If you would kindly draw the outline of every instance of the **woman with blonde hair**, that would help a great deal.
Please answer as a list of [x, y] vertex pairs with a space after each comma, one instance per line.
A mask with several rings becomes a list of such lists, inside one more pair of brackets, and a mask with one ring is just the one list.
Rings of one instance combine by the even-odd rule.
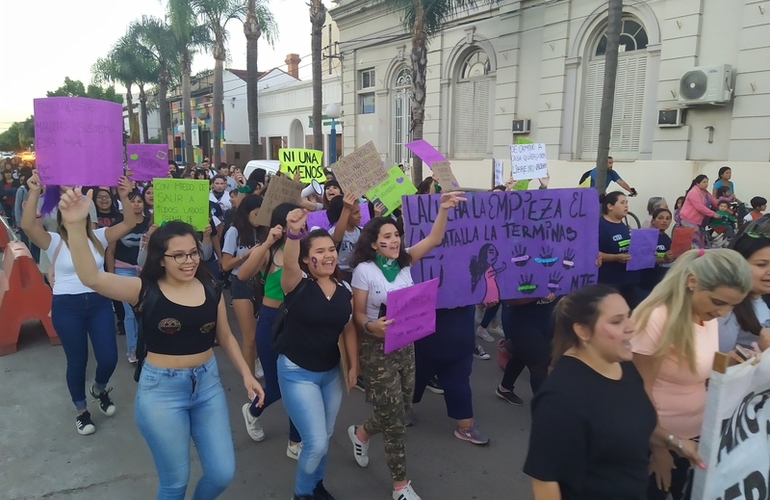
[[[702, 250], [689, 250], [678, 258], [663, 280], [635, 310], [632, 317], [638, 333], [632, 340], [633, 360], [644, 381], [645, 388], [657, 410], [660, 426], [665, 430], [667, 447], [680, 450], [691, 449], [695, 444], [700, 433], [706, 402], [706, 381], [710, 374], [714, 355], [719, 349], [718, 318], [726, 315], [747, 296], [752, 286], [751, 274], [748, 263], [738, 252], [726, 249]], [[670, 490], [674, 500], [688, 499], [690, 494], [688, 484], [690, 462], [661, 446], [652, 446], [651, 463], [647, 494], [649, 500], [666, 499]]]

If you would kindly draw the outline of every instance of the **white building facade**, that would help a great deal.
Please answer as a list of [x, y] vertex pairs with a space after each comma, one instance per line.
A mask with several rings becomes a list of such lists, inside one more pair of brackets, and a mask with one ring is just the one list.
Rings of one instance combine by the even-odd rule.
[[[755, 195], [766, 195], [770, 171], [770, 5], [766, 1], [738, 0], [727, 2], [704, 0], [624, 0], [622, 33], [610, 154], [616, 159], [616, 169], [644, 198], [663, 194], [672, 206], [697, 174], [705, 172], [713, 183], [720, 165], [731, 165], [738, 196], [745, 200]], [[581, 174], [595, 163], [606, 44], [607, 0], [503, 0], [456, 15], [430, 41], [428, 55], [427, 96], [424, 137], [452, 161], [454, 172], [463, 186], [478, 188], [491, 188], [493, 158], [505, 159], [507, 173], [510, 163], [509, 145], [520, 135], [513, 133], [514, 121], [528, 120], [530, 132], [522, 136], [546, 144], [553, 186], [575, 186]], [[402, 143], [408, 142], [410, 93], [410, 37], [404, 30], [399, 14], [388, 10], [387, 3], [375, 0], [341, 0], [330, 13], [339, 28], [342, 63], [342, 90], [345, 153], [372, 140], [388, 165], [409, 160]], [[728, 87], [726, 102], [715, 105], [681, 104], [681, 78], [695, 67], [723, 68], [730, 64], [735, 75], [722, 85]], [[660, 110], [673, 110], [665, 116], [669, 126], [658, 125]]]

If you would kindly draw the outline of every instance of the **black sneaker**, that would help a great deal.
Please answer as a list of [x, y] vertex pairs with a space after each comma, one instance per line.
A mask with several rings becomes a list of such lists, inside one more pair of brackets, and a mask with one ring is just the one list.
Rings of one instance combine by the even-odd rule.
[[333, 496], [326, 490], [323, 484], [323, 481], [319, 481], [314, 488], [313, 493], [312, 500], [335, 500]]
[[426, 388], [432, 392], [438, 394], [444, 394], [444, 390], [443, 389], [439, 384], [436, 378], [434, 376], [427, 384]]
[[355, 388], [363, 392], [365, 392], [365, 384], [364, 379], [360, 376], [358, 376], [354, 388]]
[[112, 388], [107, 389], [98, 394], [94, 391], [94, 386], [92, 386], [90, 390], [91, 396], [95, 398], [94, 401], [98, 401], [98, 405], [101, 412], [107, 416], [112, 416], [115, 414], [116, 408], [114, 404], [109, 395], [112, 390]]
[[518, 406], [524, 405], [524, 401], [519, 397], [512, 391], [503, 391], [498, 387], [495, 392], [498, 397], [505, 400], [511, 404]]
[[92, 422], [90, 412], [86, 411], [77, 415], [76, 422], [77, 430], [79, 434], [84, 435], [89, 435], [94, 433], [96, 429], [94, 423]]
[[125, 336], [126, 335], [125, 326], [123, 321], [117, 321], [117, 334], [123, 336]]

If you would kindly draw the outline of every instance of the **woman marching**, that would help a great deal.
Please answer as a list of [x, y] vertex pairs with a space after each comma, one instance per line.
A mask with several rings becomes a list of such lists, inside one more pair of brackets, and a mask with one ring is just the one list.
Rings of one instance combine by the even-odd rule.
[[[54, 272], [51, 314], [53, 325], [61, 341], [67, 360], [66, 380], [70, 395], [77, 411], [76, 424], [78, 433], [85, 435], [93, 434], [96, 429], [87, 406], [85, 389], [87, 364], [89, 355], [88, 342], [90, 338], [97, 364], [94, 382], [88, 393], [98, 401], [100, 411], [108, 416], [114, 415], [116, 408], [109, 395], [108, 383], [117, 365], [117, 346], [114, 320], [110, 300], [91, 289], [79, 280], [73, 268], [73, 258], [78, 252], [71, 247], [72, 228], [62, 224], [61, 214], [57, 213], [57, 231], [47, 232], [36, 219], [37, 207], [42, 188], [36, 171], [28, 180], [29, 196], [22, 215], [22, 227], [32, 243], [44, 250], [50, 260]], [[83, 202], [86, 212], [79, 222], [77, 229], [83, 233], [84, 240], [79, 253], [86, 254], [103, 268], [105, 249], [127, 234], [135, 225], [135, 218], [128, 199], [129, 181], [124, 176], [119, 183], [119, 193], [125, 208], [123, 222], [108, 228], [93, 230], [91, 217], [88, 212], [94, 209], [91, 201]], [[59, 186], [48, 186], [52, 190], [58, 190]], [[57, 191], [47, 196], [60, 196]]]
[[354, 319], [364, 329], [360, 348], [361, 374], [365, 381], [367, 400], [373, 404], [373, 415], [362, 424], [349, 426], [348, 433], [353, 445], [354, 457], [359, 466], [367, 468], [369, 461], [368, 450], [370, 437], [382, 432], [388, 466], [393, 482], [392, 499], [397, 500], [421, 500], [407, 479], [405, 449], [405, 416], [411, 408], [415, 384], [414, 348], [412, 344], [388, 353], [384, 354], [384, 339], [386, 327], [394, 321], [388, 320], [380, 312], [386, 301], [387, 292], [413, 285], [411, 266], [442, 242], [445, 231], [448, 211], [465, 200], [460, 192], [444, 193], [439, 203], [440, 207], [431, 231], [426, 238], [405, 249], [400, 234], [391, 218], [374, 218], [365, 225], [352, 257], [351, 266], [355, 268], [353, 278]]
[[[285, 407], [303, 439], [303, 448], [298, 460], [294, 494], [294, 500], [334, 500], [324, 487], [323, 483], [329, 440], [332, 434], [343, 395], [343, 377], [348, 388], [355, 385], [358, 372], [358, 338], [352, 314], [353, 308], [350, 286], [340, 279], [335, 244], [326, 230], [315, 230], [306, 235], [305, 228], [307, 210], [296, 209], [288, 214], [281, 286], [285, 296], [286, 312], [284, 329], [273, 341], [279, 355], [277, 361], [278, 378]], [[341, 355], [337, 344], [342, 333], [347, 359], [348, 372], [342, 374], [340, 368]]]
[[66, 191], [58, 207], [69, 237], [74, 267], [83, 283], [97, 292], [143, 309], [153, 296], [154, 306], [142, 311], [143, 336], [147, 352], [141, 372], [135, 402], [135, 418], [139, 429], [151, 451], [159, 477], [158, 499], [184, 499], [190, 472], [190, 437], [195, 444], [203, 472], [192, 498], [196, 500], [214, 499], [224, 491], [234, 476], [235, 460], [226, 401], [212, 347], [216, 338], [225, 353], [241, 375], [247, 392], [263, 399], [263, 392], [243, 358], [229, 327], [224, 299], [215, 292], [209, 276], [200, 264], [201, 251], [194, 227], [179, 221], [172, 221], [155, 230], [149, 241], [146, 261], [140, 277], [125, 277], [100, 271], [88, 245], [85, 223], [90, 202], [77, 189]]

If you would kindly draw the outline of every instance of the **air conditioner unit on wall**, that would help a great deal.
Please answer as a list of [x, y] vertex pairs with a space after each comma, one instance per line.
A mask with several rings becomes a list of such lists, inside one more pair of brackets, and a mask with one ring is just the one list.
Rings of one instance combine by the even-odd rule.
[[680, 79], [680, 85], [678, 101], [683, 104], [690, 106], [723, 104], [727, 103], [732, 99], [734, 75], [732, 66], [727, 64], [696, 67], [686, 72]]
[[686, 110], [679, 108], [675, 108], [671, 109], [662, 109], [658, 110], [658, 126], [661, 128], [681, 127], [684, 123], [684, 119]]

